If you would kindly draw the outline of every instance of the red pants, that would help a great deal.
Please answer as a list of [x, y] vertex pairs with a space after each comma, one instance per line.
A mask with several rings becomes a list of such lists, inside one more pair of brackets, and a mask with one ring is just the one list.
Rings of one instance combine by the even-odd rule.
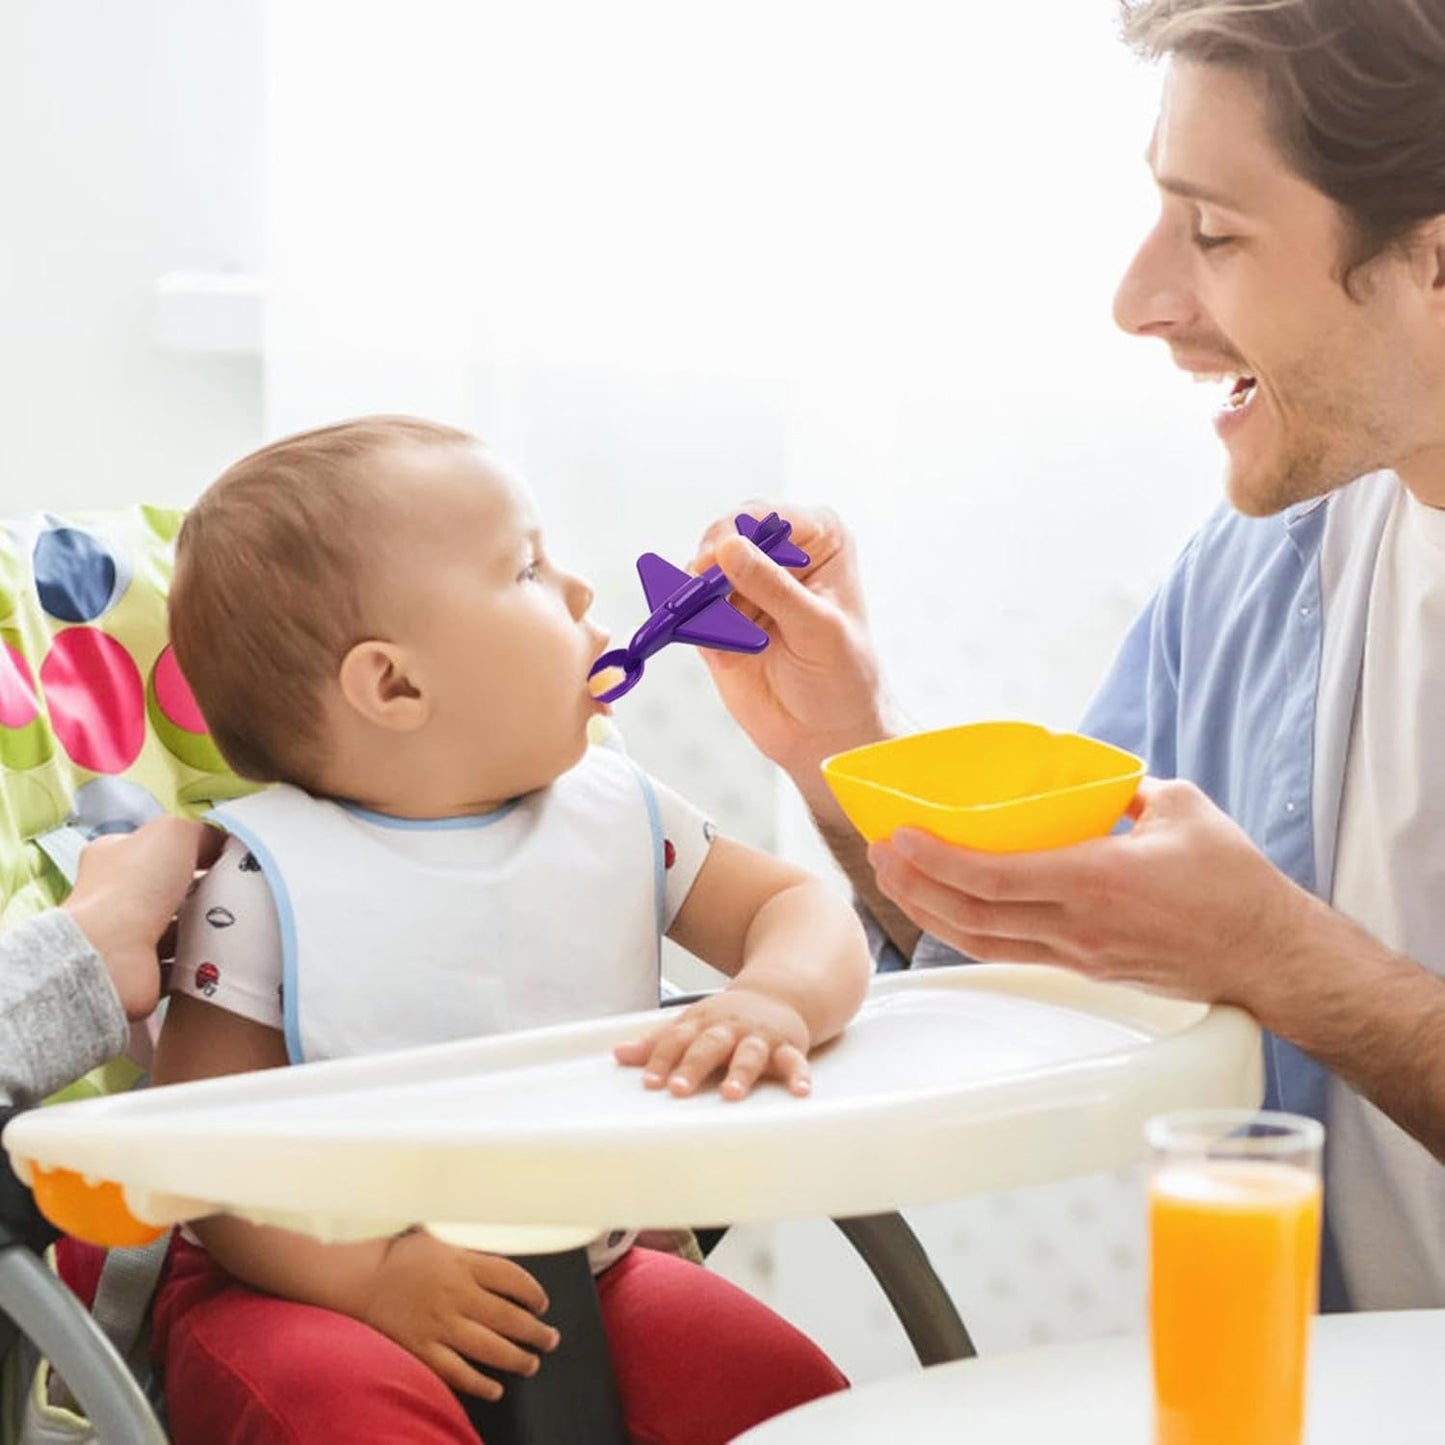
[[[171, 1439], [178, 1445], [345, 1445], [374, 1441], [426, 1445], [476, 1445], [477, 1437], [452, 1392], [430, 1369], [391, 1339], [350, 1317], [256, 1292], [234, 1280], [203, 1251], [181, 1243], [155, 1302], [154, 1354], [164, 1373]], [[706, 1269], [666, 1254], [636, 1247], [597, 1280], [602, 1314], [629, 1434], [636, 1445], [717, 1445], [785, 1410], [845, 1387], [847, 1382], [822, 1352], [798, 1331], [755, 1299]]]

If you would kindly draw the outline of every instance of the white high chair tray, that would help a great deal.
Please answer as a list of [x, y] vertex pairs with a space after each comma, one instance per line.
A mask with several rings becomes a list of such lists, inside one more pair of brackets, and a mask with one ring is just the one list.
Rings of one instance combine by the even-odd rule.
[[846, 1034], [814, 1057], [814, 1094], [801, 1100], [770, 1084], [738, 1104], [711, 1091], [685, 1100], [642, 1088], [640, 1071], [615, 1065], [610, 1048], [659, 1021], [656, 1013], [632, 1014], [495, 1038], [148, 1090], [28, 1112], [10, 1124], [2, 1142], [25, 1179], [33, 1162], [123, 1184], [128, 1207], [142, 1220], [166, 1224], [222, 1210], [335, 1239], [389, 1233], [418, 1222], [472, 1247], [522, 1253], [570, 1247], [617, 1223], [643, 1227], [867, 1214], [1120, 1165], [1143, 1156], [1142, 1124], [1153, 1113], [1179, 1107], [1257, 1105], [1262, 1095], [1262, 1056], [1258, 1028], [1240, 1011], [1169, 1000], [1040, 967], [979, 965], [883, 976]]

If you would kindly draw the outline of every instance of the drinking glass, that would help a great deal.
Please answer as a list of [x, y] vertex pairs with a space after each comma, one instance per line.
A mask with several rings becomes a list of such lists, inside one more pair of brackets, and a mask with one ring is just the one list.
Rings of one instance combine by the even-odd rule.
[[1197, 1110], [1157, 1116], [1145, 1126], [1154, 1157], [1148, 1188], [1150, 1232], [1150, 1320], [1155, 1399], [1155, 1445], [1301, 1445], [1309, 1324], [1317, 1305], [1322, 1195], [1321, 1176], [1322, 1126], [1314, 1120], [1283, 1113], [1242, 1110]]

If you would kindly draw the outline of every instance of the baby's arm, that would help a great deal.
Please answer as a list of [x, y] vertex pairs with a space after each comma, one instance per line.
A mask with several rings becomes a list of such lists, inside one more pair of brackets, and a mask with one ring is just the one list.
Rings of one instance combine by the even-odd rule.
[[[498, 1371], [530, 1376], [539, 1366], [536, 1350], [551, 1350], [559, 1335], [536, 1316], [547, 1310], [547, 1297], [531, 1276], [511, 1261], [450, 1246], [419, 1229], [394, 1238], [351, 1244], [326, 1244], [309, 1237], [220, 1215], [193, 1223], [193, 1231], [216, 1260], [239, 1279], [262, 1291], [347, 1314], [376, 1328], [422, 1359], [451, 1387], [493, 1399], [501, 1395], [501, 1384], [473, 1368], [473, 1360]], [[186, 995], [172, 998], [156, 1056], [153, 1081], [167, 1083], [286, 1065], [287, 1058], [281, 1032]]]
[[806, 1054], [841, 1031], [861, 1004], [872, 971], [863, 929], [848, 904], [823, 882], [800, 869], [733, 841], [717, 838], [668, 932], [673, 941], [733, 977], [729, 987], [683, 1011], [675, 1021], [617, 1049], [618, 1062], [643, 1066], [644, 1084], [690, 1095], [720, 1069], [726, 1071], [721, 1090], [726, 1098], [743, 1098], [759, 1078], [776, 1075], [796, 1094], [806, 1094], [811, 1086]]
[[[384, 1240], [352, 1246], [326, 1246], [308, 1238], [221, 1215], [194, 1222], [192, 1230], [218, 1262], [244, 1282], [272, 1293], [360, 1316], [365, 1296], [384, 1255]], [[289, 1062], [281, 1032], [187, 995], [172, 996], [154, 1060], [152, 1083], [160, 1085], [284, 1066]]]
[[[540, 1365], [535, 1351], [554, 1348], [558, 1333], [536, 1317], [547, 1308], [546, 1296], [530, 1275], [509, 1260], [455, 1248], [418, 1229], [393, 1239], [338, 1245], [220, 1215], [193, 1224], [194, 1233], [222, 1266], [255, 1288], [350, 1315], [380, 1330], [427, 1363], [449, 1386], [489, 1398], [500, 1396], [501, 1386], [471, 1364], [526, 1376]], [[282, 1029], [232, 1010], [231, 1004], [279, 1021], [280, 935], [268, 889], [254, 869], [239, 867], [246, 852], [233, 842], [183, 910], [173, 980], [189, 992], [172, 994], [152, 1071], [153, 1084], [166, 1084], [287, 1065]]]

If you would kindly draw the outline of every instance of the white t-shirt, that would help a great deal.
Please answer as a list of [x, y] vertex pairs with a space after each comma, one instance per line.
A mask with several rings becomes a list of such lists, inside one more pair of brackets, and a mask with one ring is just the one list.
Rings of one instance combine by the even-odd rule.
[[[1359, 695], [1347, 759], [1332, 902], [1382, 943], [1445, 976], [1445, 511], [1427, 508], [1402, 487], [1384, 529], [1372, 584]], [[1326, 1194], [1351, 1299], [1358, 1309], [1445, 1307], [1445, 1165], [1359, 1094], [1335, 1080], [1329, 1101]]]

